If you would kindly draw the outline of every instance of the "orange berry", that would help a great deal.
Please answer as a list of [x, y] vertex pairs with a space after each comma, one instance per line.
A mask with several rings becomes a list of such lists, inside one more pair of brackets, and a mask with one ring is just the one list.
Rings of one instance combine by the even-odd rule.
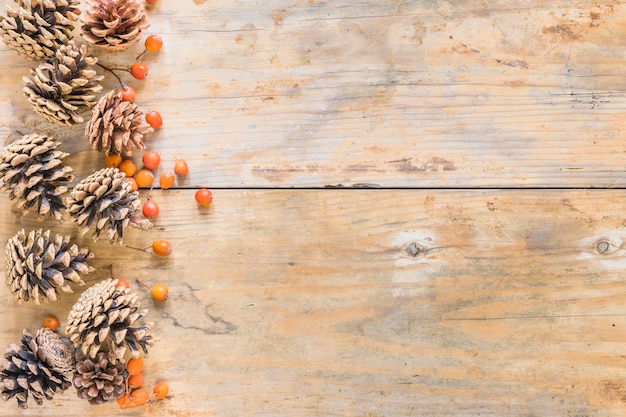
[[129, 359], [129, 360], [126, 367], [130, 375], [135, 375], [141, 373], [144, 367], [144, 362], [142, 358], [140, 357], [136, 357], [138, 358], [133, 358]]
[[42, 326], [51, 330], [54, 332], [56, 332], [60, 326], [59, 320], [57, 318], [50, 316], [43, 318], [43, 321]]
[[150, 199], [149, 199], [143, 204], [142, 208], [142, 212], [144, 216], [144, 217], [152, 219], [158, 217], [159, 213], [159, 207], [156, 202]]
[[122, 278], [117, 278], [117, 283], [116, 285], [117, 287], [130, 288], [130, 285], [128, 281]]
[[142, 161], [145, 167], [149, 169], [155, 169], [159, 166], [161, 158], [159, 152], [154, 150], [150, 150], [150, 151], [145, 152], [143, 156]]
[[143, 374], [140, 372], [129, 377], [127, 382], [129, 388], [137, 388], [141, 386], [143, 384], [144, 378]]
[[189, 169], [187, 163], [184, 159], [178, 159], [175, 164], [174, 169], [174, 173], [179, 176], [181, 177], [185, 177], [188, 175]]
[[145, 404], [149, 401], [150, 396], [147, 390], [141, 388], [136, 390], [131, 393], [132, 400], [136, 406], [140, 406]]
[[157, 35], [153, 34], [153, 35], [148, 36], [145, 41], [145, 49], [148, 51], [152, 52], [156, 52], [160, 50], [163, 44], [163, 42], [161, 38]]
[[155, 240], [153, 243], [152, 247], [154, 252], [158, 255], [163, 256], [167, 256], [171, 253], [172, 247], [172, 246], [168, 241], [164, 240]]
[[150, 187], [154, 180], [154, 175], [150, 170], [146, 169], [142, 169], [136, 174], [135, 179], [139, 187]]
[[106, 156], [105, 161], [106, 166], [110, 168], [112, 167], [116, 168], [120, 167], [121, 162], [122, 164], [122, 159], [121, 155], [117, 154], [111, 154]]
[[128, 177], [127, 180], [131, 183], [131, 187], [133, 191], [138, 191], [139, 188], [137, 183], [134, 177]]
[[164, 301], [167, 299], [169, 291], [167, 286], [166, 286], [162, 284], [158, 284], [153, 286], [151, 290], [151, 294], [152, 298], [158, 301]]
[[122, 100], [125, 101], [135, 101], [136, 96], [135, 92], [133, 88], [129, 86], [124, 86], [126, 87], [121, 87], [119, 91], [121, 92]]
[[156, 129], [161, 127], [163, 125], [163, 121], [161, 116], [159, 112], [154, 110], [152, 110], [146, 114], [145, 118], [148, 123], [151, 127]]
[[172, 173], [168, 172], [163, 172], [165, 173], [162, 173], [159, 180], [160, 186], [164, 190], [169, 188], [173, 186], [175, 181], [175, 177]]
[[126, 174], [127, 177], [131, 177], [135, 174], [137, 170], [137, 166], [134, 164], [132, 160], [128, 159], [123, 161], [122, 161], [118, 169]]
[[154, 397], [160, 399], [164, 398], [168, 395], [169, 391], [169, 387], [167, 383], [163, 382], [160, 382], [155, 385], [153, 389], [153, 393]]
[[195, 194], [195, 199], [197, 203], [203, 206], [207, 206], [211, 204], [213, 199], [213, 196], [211, 191], [205, 188], [200, 188]]
[[148, 76], [149, 70], [148, 66], [146, 64], [142, 63], [134, 63], [130, 68], [130, 72], [133, 77], [139, 80], [143, 80], [144, 79]]
[[119, 404], [121, 410], [134, 406], [129, 394], [126, 393], [117, 399], [117, 403]]

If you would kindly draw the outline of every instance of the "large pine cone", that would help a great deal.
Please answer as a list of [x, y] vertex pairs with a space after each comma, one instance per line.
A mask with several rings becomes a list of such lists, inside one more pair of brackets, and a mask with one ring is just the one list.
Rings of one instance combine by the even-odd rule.
[[49, 58], [41, 62], [38, 67], [30, 70], [31, 77], [22, 77], [26, 84], [23, 90], [25, 95], [36, 112], [51, 122], [62, 125], [71, 125], [84, 122], [84, 118], [77, 113], [83, 108], [93, 107], [102, 88], [100, 84], [104, 77], [99, 75], [89, 67], [96, 64], [97, 58], [88, 55], [86, 45], [76, 46], [72, 40], [66, 45], [59, 46], [54, 58]]
[[36, 334], [35, 338], [25, 329], [19, 346], [12, 344], [3, 357], [8, 361], [0, 371], [0, 379], [2, 383], [2, 391], [0, 395], [5, 401], [15, 397], [20, 408], [28, 408], [27, 399], [30, 394], [40, 406], [44, 399], [52, 399], [55, 394], [69, 388], [72, 384], [72, 378], [74, 370], [74, 349], [70, 341], [47, 328], [40, 328]]
[[94, 359], [86, 358], [77, 362], [73, 382], [79, 398], [88, 400], [89, 403], [95, 405], [115, 400], [125, 394], [127, 372], [124, 361], [111, 357], [105, 352], [99, 352]]
[[143, 138], [154, 130], [144, 120], [143, 114], [135, 102], [122, 100], [122, 93], [112, 90], [99, 99], [97, 105], [92, 111], [92, 116], [86, 128], [86, 135], [93, 148], [106, 154], [132, 154], [133, 149], [141, 150], [145, 149]]
[[143, 30], [149, 27], [150, 23], [148, 17], [145, 13], [143, 0], [97, 0], [90, 3], [88, 8], [80, 16], [82, 23], [81, 30], [83, 38], [90, 43], [111, 50], [122, 50], [141, 39]]
[[68, 191], [67, 182], [73, 181], [72, 168], [62, 163], [62, 159], [70, 154], [56, 150], [61, 143], [45, 135], [32, 134], [26, 135], [7, 146], [0, 154], [0, 178], [3, 182], [0, 193], [10, 189], [9, 198], [18, 200], [17, 206], [22, 209], [25, 213], [34, 208], [42, 218], [48, 214], [62, 221], [62, 211], [66, 208], [62, 195]]
[[95, 270], [84, 261], [94, 256], [88, 249], [80, 249], [75, 245], [70, 245], [68, 236], [55, 235], [51, 240], [50, 231], [34, 230], [26, 234], [23, 229], [8, 241], [5, 252], [7, 265], [6, 281], [10, 290], [18, 302], [31, 300], [38, 305], [42, 301], [56, 301], [60, 291], [67, 293], [73, 292], [68, 282], [85, 285], [79, 273], [86, 274]]
[[132, 357], [138, 357], [142, 353], [147, 354], [149, 347], [156, 341], [149, 333], [152, 323], [142, 326], [130, 327], [147, 314], [147, 310], [139, 310], [140, 306], [137, 295], [128, 288], [117, 285], [117, 279], [110, 278], [100, 282], [89, 288], [83, 293], [73, 307], [68, 316], [66, 330], [67, 335], [84, 356], [94, 359], [99, 351], [106, 351], [118, 359], [123, 360], [129, 350]]
[[0, 35], [8, 46], [22, 55], [31, 59], [38, 60], [54, 56], [59, 47], [68, 43], [72, 37], [72, 32], [74, 28], [74, 24], [80, 13], [78, 6], [79, 2], [74, 0], [17, 0], [13, 6], [7, 5], [7, 17], [0, 16]]
[[139, 221], [138, 217], [141, 203], [138, 197], [138, 192], [132, 190], [132, 186], [124, 173], [115, 168], [104, 168], [92, 174], [78, 183], [72, 190], [68, 199], [69, 212], [73, 219], [81, 228], [81, 233], [85, 234], [95, 223], [95, 230], [92, 236], [96, 241], [103, 232], [112, 243], [122, 244], [124, 228], [130, 223]]

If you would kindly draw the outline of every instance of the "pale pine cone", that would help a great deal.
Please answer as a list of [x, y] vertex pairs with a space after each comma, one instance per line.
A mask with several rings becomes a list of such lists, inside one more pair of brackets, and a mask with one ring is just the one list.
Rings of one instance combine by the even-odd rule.
[[149, 27], [150, 23], [144, 9], [144, 0], [98, 0], [90, 2], [88, 7], [80, 16], [82, 22], [81, 31], [83, 38], [90, 43], [111, 50], [122, 50], [141, 39], [143, 30]]

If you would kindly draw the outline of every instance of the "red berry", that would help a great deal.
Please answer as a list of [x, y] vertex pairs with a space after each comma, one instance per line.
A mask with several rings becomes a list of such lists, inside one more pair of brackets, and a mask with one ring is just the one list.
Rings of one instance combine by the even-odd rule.
[[156, 129], [161, 127], [163, 123], [162, 117], [158, 111], [153, 110], [149, 112], [148, 112], [145, 117], [148, 124], [152, 127]]
[[163, 42], [161, 38], [157, 35], [153, 34], [153, 35], [148, 36], [145, 41], [145, 49], [148, 51], [152, 52], [156, 52], [160, 50], [163, 44]]
[[142, 208], [142, 212], [145, 218], [156, 218], [159, 214], [159, 206], [153, 200], [149, 199], [143, 204]]
[[161, 158], [159, 152], [158, 152], [154, 150], [151, 150], [146, 152], [143, 156], [142, 161], [145, 167], [151, 169], [155, 169], [159, 166]]
[[135, 101], [136, 96], [135, 92], [133, 88], [129, 86], [125, 86], [127, 87], [123, 87], [119, 90], [121, 93], [123, 102], [124, 101]]
[[130, 283], [129, 285], [128, 281], [123, 278], [117, 278], [117, 282], [116, 286], [119, 287], [126, 288], [130, 288]]
[[187, 163], [184, 159], [177, 159], [176, 164], [175, 162], [174, 172], [175, 174], [181, 177], [185, 177], [188, 175], [189, 169]]
[[134, 63], [130, 68], [130, 72], [133, 77], [139, 80], [143, 80], [144, 79], [148, 76], [149, 70], [148, 66], [146, 64], [142, 63]]
[[48, 328], [54, 332], [56, 332], [60, 326], [59, 320], [57, 318], [49, 316], [49, 317], [44, 318], [43, 322], [42, 324], [44, 328]]
[[155, 240], [152, 246], [153, 250], [157, 255], [162, 256], [167, 256], [171, 253], [172, 249], [172, 245], [167, 241], [165, 240]]
[[211, 204], [213, 199], [213, 196], [211, 191], [205, 188], [200, 188], [195, 194], [195, 198], [198, 204], [202, 205], [203, 206], [207, 206]]

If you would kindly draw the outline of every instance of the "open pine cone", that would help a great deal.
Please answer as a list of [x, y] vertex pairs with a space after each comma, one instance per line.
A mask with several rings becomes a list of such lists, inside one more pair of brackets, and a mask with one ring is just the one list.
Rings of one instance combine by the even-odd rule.
[[133, 149], [141, 150], [145, 149], [143, 138], [154, 130], [144, 120], [143, 114], [135, 102], [122, 100], [122, 93], [112, 90], [100, 98], [96, 106], [92, 111], [92, 116], [86, 127], [86, 135], [93, 148], [106, 154], [132, 154]]
[[38, 60], [54, 56], [59, 47], [66, 44], [71, 40], [75, 22], [80, 14], [79, 2], [74, 0], [16, 0], [15, 5], [7, 5], [7, 17], [0, 16], [0, 36], [8, 46], [27, 58]]
[[[122, 244], [124, 228], [131, 222], [139, 222], [138, 216], [140, 209], [141, 203], [138, 197], [138, 192], [132, 190], [132, 186], [126, 177], [125, 173], [121, 172], [116, 168], [104, 168], [92, 174], [78, 183], [72, 190], [68, 199], [69, 212], [73, 219], [81, 227], [81, 233], [85, 234], [95, 223], [95, 230], [92, 236], [96, 241], [104, 231], [112, 243]], [[152, 223], [148, 222], [147, 229]]]
[[123, 360], [129, 350], [132, 357], [138, 357], [142, 353], [147, 354], [148, 348], [156, 341], [149, 333], [152, 323], [136, 327], [132, 327], [136, 322], [145, 316], [148, 310], [139, 310], [140, 306], [137, 295], [132, 292], [129, 288], [117, 285], [117, 279], [108, 278], [98, 283], [84, 291], [68, 315], [66, 333], [70, 339], [83, 355], [89, 358], [95, 358], [99, 351], [106, 351], [118, 359]]
[[62, 211], [66, 208], [62, 195], [68, 191], [67, 183], [73, 180], [72, 168], [62, 163], [62, 159], [70, 154], [56, 150], [61, 143], [45, 135], [31, 134], [26, 135], [7, 146], [0, 154], [0, 178], [3, 182], [0, 192], [9, 191], [9, 198], [18, 200], [17, 206], [26, 213], [34, 208], [42, 218], [46, 213], [62, 221]]
[[60, 291], [67, 293], [73, 292], [68, 282], [85, 285], [79, 273], [86, 274], [95, 270], [84, 262], [94, 255], [87, 249], [80, 249], [75, 245], [70, 245], [68, 236], [55, 235], [51, 240], [50, 231], [34, 230], [26, 234], [23, 229], [8, 241], [5, 252], [7, 265], [6, 281], [10, 290], [19, 302], [32, 300], [36, 305], [43, 301], [56, 301]]
[[126, 388], [126, 378], [128, 375], [124, 361], [115, 358], [104, 352], [100, 352], [93, 358], [85, 358], [77, 362], [73, 382], [79, 398], [88, 400], [90, 404], [95, 405], [115, 400], [125, 394]]
[[20, 408], [28, 408], [27, 402], [29, 394], [34, 398], [38, 405], [42, 405], [44, 399], [51, 400], [56, 393], [63, 391], [71, 386], [74, 369], [74, 348], [67, 338], [61, 338], [58, 334], [47, 328], [42, 328], [37, 331], [34, 339], [27, 329], [23, 331], [20, 346], [12, 344], [3, 357], [8, 361], [0, 370], [0, 377], [2, 388], [0, 395], [5, 401], [15, 397]]
[[82, 108], [93, 107], [102, 88], [100, 84], [104, 77], [97, 75], [95, 71], [89, 68], [97, 63], [97, 58], [88, 55], [86, 45], [76, 46], [72, 40], [66, 45], [60, 46], [54, 57], [43, 60], [38, 66], [30, 71], [31, 77], [23, 77], [25, 84], [23, 91], [35, 111], [49, 121], [61, 125], [71, 125], [85, 121], [78, 113]]
[[82, 22], [81, 31], [83, 38], [90, 43], [111, 50], [122, 50], [141, 39], [143, 31], [150, 26], [149, 18], [144, 11], [144, 0], [98, 0], [90, 2], [89, 6], [80, 16]]

